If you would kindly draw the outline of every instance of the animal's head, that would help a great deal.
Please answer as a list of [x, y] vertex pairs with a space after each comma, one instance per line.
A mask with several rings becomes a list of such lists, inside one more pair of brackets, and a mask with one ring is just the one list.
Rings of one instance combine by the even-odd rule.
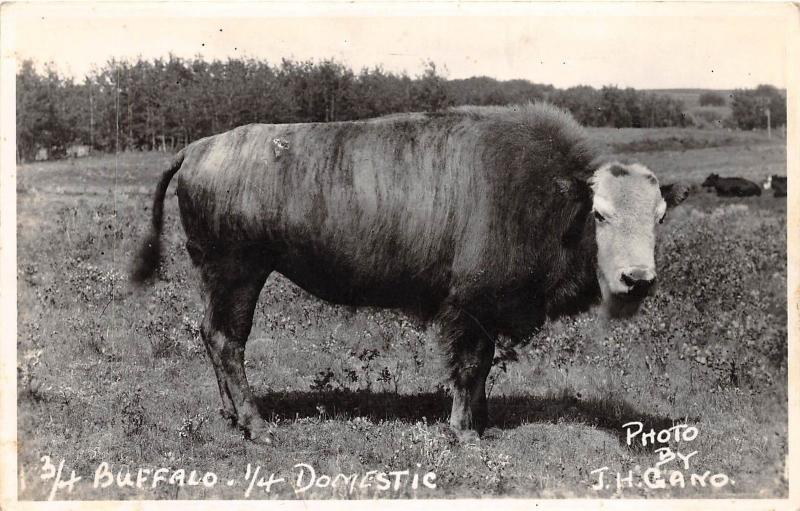
[[688, 194], [688, 186], [681, 184], [661, 186], [653, 173], [643, 165], [614, 162], [601, 165], [589, 179], [581, 184], [587, 192], [584, 200], [591, 200], [591, 220], [594, 224], [597, 253], [597, 276], [605, 311], [612, 317], [625, 317], [635, 313], [644, 299], [653, 290], [657, 275], [655, 265], [655, 227], [664, 220], [668, 209], [681, 203]]
[[762, 185], [764, 190], [768, 190], [771, 189], [772, 185], [772, 181], [773, 177], [771, 174], [763, 183]]
[[702, 184], [701, 186], [703, 187], [707, 187], [714, 186], [714, 185], [717, 181], [719, 179], [719, 175], [712, 173], [706, 179]]
[[682, 185], [659, 186], [658, 180], [650, 170], [639, 164], [608, 163], [600, 167], [589, 180], [593, 193], [593, 213], [597, 248], [598, 278], [606, 310], [613, 316], [625, 316], [635, 313], [644, 298], [651, 292], [656, 281], [655, 254], [655, 227], [663, 221], [669, 207], [673, 207], [684, 201], [689, 189]]

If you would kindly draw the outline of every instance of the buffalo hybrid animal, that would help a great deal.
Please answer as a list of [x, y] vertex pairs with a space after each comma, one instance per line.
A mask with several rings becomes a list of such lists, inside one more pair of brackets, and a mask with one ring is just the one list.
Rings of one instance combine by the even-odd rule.
[[787, 176], [770, 175], [767, 179], [763, 184], [763, 188], [766, 190], [772, 189], [774, 197], [787, 197]]
[[751, 181], [737, 177], [722, 177], [721, 176], [711, 173], [702, 184], [702, 187], [713, 187], [718, 196], [727, 197], [734, 197], [757, 196], [761, 196], [761, 187]]
[[485, 381], [491, 368], [498, 334], [522, 340], [549, 319], [601, 304], [611, 317], [634, 314], [657, 278], [654, 261], [655, 228], [669, 208], [683, 201], [688, 189], [682, 185], [660, 187], [653, 173], [640, 164], [598, 163], [582, 129], [569, 114], [543, 103], [517, 107], [465, 108], [434, 114], [404, 114], [364, 121], [275, 125], [249, 125], [196, 141], [181, 151], [164, 174], [155, 193], [151, 231], [134, 263], [131, 280], [141, 283], [153, 278], [158, 262], [164, 198], [171, 178], [178, 174], [177, 193], [188, 253], [201, 275], [206, 310], [200, 331], [218, 380], [223, 412], [253, 440], [270, 444], [272, 436], [259, 416], [242, 362], [258, 295], [271, 271], [278, 271], [308, 292], [331, 303], [403, 309], [437, 323], [453, 396], [450, 425], [464, 442], [479, 437], [488, 423]]

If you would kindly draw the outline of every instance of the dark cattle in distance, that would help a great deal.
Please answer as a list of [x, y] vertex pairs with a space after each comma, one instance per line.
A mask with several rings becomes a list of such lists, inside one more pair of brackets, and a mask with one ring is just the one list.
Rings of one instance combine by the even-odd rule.
[[497, 335], [523, 340], [549, 319], [601, 305], [610, 317], [623, 317], [635, 313], [655, 284], [655, 229], [670, 207], [683, 201], [688, 189], [682, 185], [660, 186], [654, 174], [639, 163], [599, 162], [583, 130], [570, 115], [548, 104], [513, 107], [461, 108], [435, 114], [405, 114], [364, 121], [274, 125], [249, 125], [196, 141], [182, 150], [162, 177], [155, 193], [151, 231], [134, 263], [131, 280], [144, 283], [154, 276], [159, 259], [164, 197], [171, 178], [178, 174], [177, 194], [189, 255], [201, 274], [206, 312], [200, 329], [217, 378], [224, 413], [254, 441], [271, 443], [271, 434], [259, 414], [242, 364], [257, 298], [269, 274], [276, 270], [312, 294], [332, 303], [397, 308], [437, 322], [453, 395], [450, 424], [461, 440], [476, 440], [488, 423], [485, 382], [492, 365]]
[[787, 177], [778, 175], [770, 175], [767, 179], [763, 184], [763, 188], [766, 190], [772, 189], [774, 197], [787, 197]]
[[746, 179], [737, 177], [721, 177], [716, 174], [710, 174], [702, 184], [703, 188], [714, 188], [718, 196], [727, 197], [736, 197], [757, 196], [761, 196], [761, 187], [755, 183]]

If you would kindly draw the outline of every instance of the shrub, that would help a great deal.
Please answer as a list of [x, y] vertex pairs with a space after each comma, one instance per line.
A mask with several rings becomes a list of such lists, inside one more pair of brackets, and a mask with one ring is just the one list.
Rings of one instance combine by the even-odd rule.
[[772, 127], [786, 125], [786, 100], [785, 91], [781, 91], [774, 87], [767, 85], [761, 85], [755, 89], [737, 90], [733, 92], [732, 116], [739, 128], [749, 130], [766, 128], [767, 119], [765, 112], [768, 107], [770, 111], [770, 116]]
[[702, 106], [724, 106], [726, 102], [725, 97], [717, 93], [711, 92], [705, 92], [699, 95], [699, 104]]

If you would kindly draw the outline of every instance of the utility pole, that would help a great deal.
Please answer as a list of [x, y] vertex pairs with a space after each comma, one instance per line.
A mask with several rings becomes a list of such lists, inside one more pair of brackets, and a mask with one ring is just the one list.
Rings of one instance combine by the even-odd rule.
[[767, 121], [767, 126], [768, 138], [771, 138], [771, 115], [770, 108], [766, 106], [765, 110]]
[[90, 114], [90, 151], [94, 151], [94, 125], [93, 106], [92, 85], [91, 81], [88, 82], [89, 90]]
[[765, 114], [767, 119], [767, 126], [768, 138], [771, 138], [771, 114], [769, 106], [770, 102], [770, 98], [766, 96], [759, 96], [755, 98], [756, 104], [756, 108], [761, 108]]

